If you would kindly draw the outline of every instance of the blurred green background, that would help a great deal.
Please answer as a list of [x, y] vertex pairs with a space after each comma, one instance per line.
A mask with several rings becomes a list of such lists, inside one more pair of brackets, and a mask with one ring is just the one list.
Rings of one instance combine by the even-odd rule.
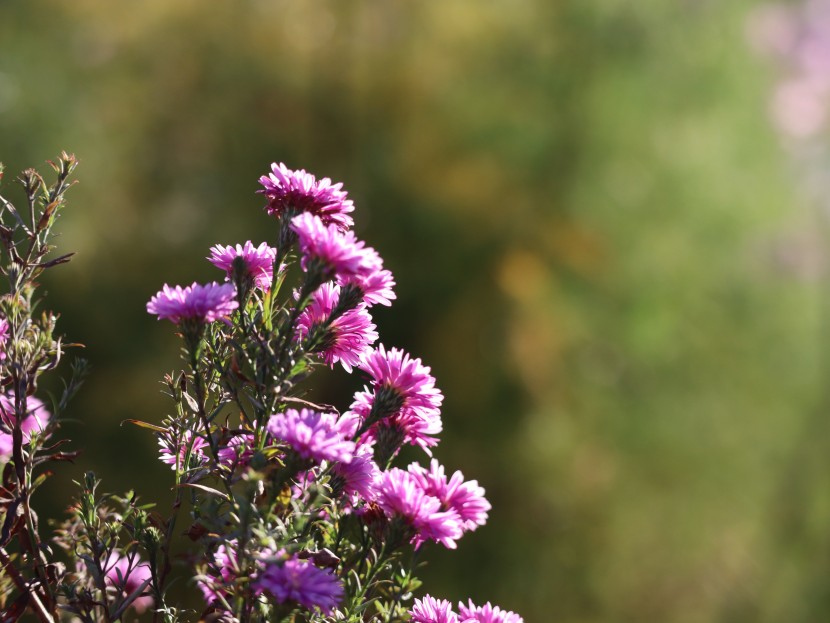
[[[374, 314], [384, 343], [404, 347], [431, 366], [446, 396], [440, 460], [484, 484], [494, 507], [488, 526], [463, 538], [457, 552], [428, 551], [427, 591], [454, 600], [492, 601], [523, 614], [527, 623], [815, 621], [830, 620], [830, 428], [825, 351], [825, 249], [823, 228], [766, 116], [773, 70], [754, 57], [745, 40], [745, 18], [757, 3], [741, 0], [444, 0], [440, 2], [299, 0], [0, 1], [0, 156], [11, 174], [69, 149], [82, 163], [61, 224], [61, 247], [79, 254], [44, 284], [69, 339], [84, 343], [95, 370], [73, 407], [65, 432], [87, 451], [40, 499], [57, 514], [68, 503], [71, 478], [95, 468], [108, 490], [136, 489], [145, 499], [169, 500], [169, 471], [159, 463], [151, 435], [119, 423], [128, 417], [158, 422], [168, 409], [158, 381], [179, 364], [172, 327], [147, 316], [143, 305], [161, 285], [220, 277], [204, 259], [211, 244], [270, 240], [276, 235], [255, 190], [272, 160], [344, 182], [356, 205], [357, 233], [380, 252], [399, 282], [397, 304]], [[358, 381], [338, 371], [326, 375], [325, 398], [346, 407]]]

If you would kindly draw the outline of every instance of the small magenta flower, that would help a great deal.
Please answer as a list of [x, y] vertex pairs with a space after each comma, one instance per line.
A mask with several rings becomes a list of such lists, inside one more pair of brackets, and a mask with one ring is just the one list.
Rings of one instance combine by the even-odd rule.
[[195, 282], [190, 286], [183, 288], [179, 286], [172, 288], [166, 284], [146, 305], [148, 313], [157, 315], [159, 319], [168, 319], [176, 323], [186, 320], [193, 320], [203, 323], [208, 323], [225, 318], [238, 307], [238, 303], [235, 299], [235, 287], [231, 284], [219, 284], [215, 282], [202, 285]]
[[456, 541], [462, 534], [461, 519], [454, 510], [442, 511], [440, 500], [426, 493], [412, 474], [396, 467], [382, 473], [377, 488], [377, 496], [375, 501], [388, 518], [401, 517], [414, 530], [413, 543], [417, 549], [423, 541], [431, 540], [442, 544], [449, 549], [456, 549]]
[[301, 265], [306, 272], [313, 266], [319, 266], [326, 279], [336, 278], [348, 280], [360, 275], [367, 275], [373, 272], [373, 258], [366, 252], [365, 243], [356, 239], [352, 231], [342, 232], [334, 225], [326, 225], [322, 219], [308, 212], [303, 212], [291, 220], [291, 228], [297, 235], [302, 258]]
[[210, 249], [211, 254], [207, 259], [217, 267], [225, 271], [230, 280], [234, 261], [238, 257], [243, 260], [248, 273], [253, 280], [255, 286], [261, 290], [266, 291], [270, 289], [273, 277], [273, 266], [276, 255], [276, 249], [269, 246], [264, 242], [255, 248], [249, 240], [242, 245], [229, 246], [215, 245]]
[[[126, 598], [141, 587], [144, 582], [151, 579], [152, 575], [149, 565], [141, 561], [137, 555], [125, 556], [117, 552], [112, 552], [106, 560], [104, 567], [105, 583], [121, 591], [122, 597]], [[137, 598], [130, 605], [138, 614], [142, 613], [154, 604], [153, 596], [145, 595]]]
[[[8, 460], [13, 455], [13, 439], [11, 431], [16, 420], [15, 395], [11, 394], [0, 394], [0, 418], [3, 426], [0, 430], [0, 462]], [[23, 442], [26, 443], [30, 440], [33, 433], [42, 433], [47, 425], [51, 416], [39, 399], [29, 395], [25, 400], [26, 415], [23, 419], [20, 426], [23, 434]]]
[[440, 408], [444, 396], [435, 386], [435, 380], [430, 373], [430, 368], [422, 365], [421, 360], [412, 358], [402, 350], [393, 347], [387, 352], [382, 344], [377, 349], [370, 352], [358, 366], [370, 374], [372, 382], [371, 387], [355, 394], [355, 399], [345, 417], [357, 419], [366, 430], [365, 440], [377, 439], [381, 428], [391, 428], [400, 434], [403, 442], [419, 446], [430, 454], [429, 448], [438, 444], [437, 435], [442, 431]]
[[378, 334], [370, 316], [363, 305], [351, 309], [331, 320], [331, 316], [340, 299], [341, 289], [330, 283], [325, 283], [314, 292], [311, 301], [298, 318], [297, 327], [297, 338], [302, 340], [314, 335], [317, 342], [312, 351], [320, 354], [322, 360], [331, 367], [339, 361], [346, 371], [350, 372], [371, 349], [371, 344], [378, 340]]
[[318, 462], [326, 460], [330, 461], [351, 462], [355, 449], [355, 444], [347, 438], [347, 431], [334, 413], [323, 413], [305, 408], [301, 410], [289, 409], [284, 413], [272, 415], [267, 425], [268, 432], [276, 438], [285, 441], [300, 457]]
[[340, 604], [343, 596], [343, 587], [339, 579], [330, 571], [319, 568], [309, 561], [291, 557], [287, 559], [266, 563], [264, 570], [255, 582], [255, 590], [268, 592], [278, 603], [294, 602], [310, 610], [317, 608], [324, 613], [328, 613]]
[[367, 501], [376, 498], [377, 484], [381, 475], [380, 470], [372, 457], [372, 448], [367, 446], [359, 447], [349, 463], [336, 463], [333, 468], [333, 481], [343, 493], [354, 501], [354, 497]]
[[197, 579], [197, 585], [207, 603], [211, 604], [219, 600], [225, 593], [224, 588], [230, 585], [236, 578], [234, 571], [237, 567], [236, 540], [221, 544], [212, 555], [208, 570], [201, 578]]
[[426, 493], [439, 499], [444, 510], [454, 510], [462, 520], [462, 525], [465, 531], [471, 531], [486, 523], [491, 506], [484, 496], [484, 489], [478, 485], [477, 480], [465, 481], [462, 473], [458, 470], [447, 480], [444, 467], [436, 460], [432, 458], [429, 471], [417, 463], [412, 463], [407, 470], [413, 475]]
[[348, 214], [354, 210], [353, 202], [348, 199], [346, 192], [342, 190], [342, 183], [333, 184], [329, 178], [316, 179], [313, 175], [303, 170], [290, 170], [282, 163], [272, 163], [271, 174], [259, 178], [264, 190], [258, 191], [265, 195], [269, 202], [266, 209], [269, 214], [279, 217], [286, 213], [308, 212], [319, 217], [325, 225], [334, 225], [339, 231], [345, 231], [352, 227], [354, 219]]
[[251, 433], [243, 433], [234, 436], [218, 449], [218, 458], [220, 463], [229, 469], [247, 466], [253, 454], [254, 435]]
[[452, 604], [446, 600], [439, 600], [434, 598], [429, 595], [425, 595], [422, 599], [415, 599], [410, 614], [412, 623], [459, 623], [458, 615], [452, 610]]
[[523, 623], [523, 618], [514, 612], [503, 610], [497, 606], [493, 607], [489, 602], [483, 606], [479, 607], [475, 606], [471, 600], [466, 607], [463, 603], [459, 603], [459, 610], [460, 620], [466, 623]]
[[367, 355], [359, 367], [370, 374], [376, 391], [385, 390], [397, 396], [401, 403], [401, 410], [413, 411], [421, 414], [438, 412], [443, 398], [442, 393], [435, 386], [435, 379], [430, 373], [430, 368], [422, 364], [420, 359], [414, 359], [403, 350], [393, 347], [387, 351], [382, 345]]
[[[177, 449], [175, 439], [166, 435], [160, 436], [158, 441], [160, 448], [160, 458], [162, 462], [171, 466], [174, 471], [177, 467], [182, 470], [192, 469], [207, 463], [209, 457], [205, 454], [208, 444], [204, 438], [198, 435], [194, 437], [191, 431], [187, 430], [181, 434]], [[188, 451], [190, 459], [187, 463]]]
[[368, 307], [378, 303], [389, 307], [392, 300], [396, 298], [394, 290], [395, 282], [392, 274], [389, 270], [383, 269], [383, 261], [374, 249], [367, 247], [365, 251], [365, 261], [366, 269], [360, 273], [346, 277], [338, 276], [337, 283], [344, 288], [350, 286], [359, 290], [363, 301]]

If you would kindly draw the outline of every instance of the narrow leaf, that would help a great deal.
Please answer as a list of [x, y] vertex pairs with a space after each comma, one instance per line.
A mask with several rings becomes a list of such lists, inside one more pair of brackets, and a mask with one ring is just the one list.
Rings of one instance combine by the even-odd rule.
[[121, 422], [121, 425], [128, 423], [157, 432], [161, 433], [165, 433], [166, 429], [140, 420], [132, 419], [126, 419]]

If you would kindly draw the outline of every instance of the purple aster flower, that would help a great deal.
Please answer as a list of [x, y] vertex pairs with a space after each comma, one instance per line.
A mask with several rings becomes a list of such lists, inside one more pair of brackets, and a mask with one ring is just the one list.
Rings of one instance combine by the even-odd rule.
[[201, 322], [208, 323], [225, 318], [239, 306], [235, 298], [235, 287], [231, 284], [219, 284], [215, 282], [203, 285], [194, 282], [191, 286], [170, 288], [167, 284], [146, 304], [148, 313], [155, 314], [161, 319], [168, 319], [176, 323], [189, 319]]
[[255, 583], [256, 590], [269, 592], [278, 603], [295, 602], [310, 610], [318, 608], [324, 613], [328, 613], [341, 602], [343, 595], [343, 586], [337, 577], [330, 571], [319, 568], [309, 561], [290, 557], [290, 558], [267, 563]]
[[234, 436], [218, 449], [218, 454], [219, 463], [230, 469], [237, 466], [247, 466], [253, 454], [254, 435], [251, 433], [244, 433]]
[[367, 247], [365, 251], [365, 271], [347, 277], [339, 276], [337, 283], [342, 287], [351, 286], [358, 289], [362, 295], [363, 302], [368, 306], [379, 304], [390, 306], [392, 300], [396, 298], [394, 291], [395, 282], [392, 274], [389, 270], [383, 269], [383, 262], [379, 255], [374, 249]]
[[438, 441], [436, 436], [442, 429], [440, 406], [444, 396], [435, 386], [435, 379], [430, 374], [430, 368], [422, 365], [421, 360], [412, 358], [402, 350], [395, 348], [386, 351], [382, 344], [364, 357], [359, 367], [370, 374], [373, 386], [357, 393], [347, 416], [356, 419], [369, 428], [365, 433], [366, 439], [377, 439], [380, 427], [390, 427], [400, 433], [403, 442], [420, 446], [430, 455], [429, 447], [437, 445]]
[[211, 604], [219, 600], [220, 596], [224, 596], [226, 587], [230, 585], [236, 578], [234, 570], [238, 568], [236, 549], [236, 540], [221, 544], [212, 555], [208, 567], [208, 572], [197, 580], [197, 585], [207, 603]]
[[0, 318], [0, 361], [6, 360], [6, 344], [9, 338], [10, 327], [8, 322], [6, 318]]
[[276, 249], [264, 242], [255, 248], [251, 242], [247, 241], [244, 245], [227, 246], [217, 245], [210, 248], [211, 254], [207, 259], [218, 268], [225, 270], [230, 280], [234, 260], [238, 257], [242, 258], [248, 273], [253, 280], [256, 287], [264, 291], [269, 290], [273, 279], [273, 266], [276, 255]]
[[[140, 561], [138, 555], [125, 556], [117, 552], [112, 552], [105, 561], [104, 566], [105, 580], [106, 584], [120, 591], [122, 598], [126, 598], [141, 587], [144, 582], [151, 579], [152, 575], [148, 564]], [[138, 614], [142, 613], [148, 608], [152, 606], [154, 601], [152, 596], [146, 595], [136, 598], [130, 605]]]
[[[174, 435], [163, 435], [159, 437], [160, 457], [162, 462], [168, 464], [175, 470], [178, 459], [179, 468], [185, 470], [195, 468], [205, 464], [209, 460], [204, 451], [209, 445], [203, 437], [197, 435], [194, 439], [191, 431], [187, 430], [182, 433], [177, 447]], [[188, 449], [190, 453], [190, 461], [186, 464]]]
[[350, 462], [346, 463], [335, 463], [333, 470], [333, 482], [355, 503], [354, 497], [365, 500], [373, 500], [376, 494], [377, 484], [381, 474], [380, 470], [372, 457], [372, 449], [368, 446], [361, 446], [355, 453]]
[[312, 263], [317, 263], [323, 267], [326, 278], [352, 279], [357, 276], [371, 274], [373, 265], [371, 254], [367, 254], [365, 243], [356, 239], [352, 231], [342, 232], [334, 225], [327, 225], [318, 217], [306, 211], [291, 220], [291, 229], [297, 234], [302, 258], [301, 265], [306, 272]]
[[475, 606], [471, 600], [467, 607], [463, 603], [459, 603], [459, 611], [460, 619], [466, 623], [523, 623], [522, 617], [515, 613], [491, 606], [489, 602], [485, 605], [480, 607]]
[[412, 623], [459, 623], [458, 615], [452, 609], [452, 604], [446, 600], [439, 600], [434, 598], [429, 595], [425, 595], [423, 599], [415, 599], [410, 614]]
[[[15, 394], [0, 394], [0, 418], [3, 426], [0, 430], [0, 461], [8, 460], [13, 455], [13, 439], [11, 431], [13, 429], [16, 418], [15, 407]], [[26, 415], [21, 422], [20, 426], [23, 434], [23, 443], [29, 442], [33, 433], [42, 433], [47, 425], [51, 416], [39, 399], [29, 395], [25, 401]]]
[[489, 511], [492, 507], [484, 496], [484, 489], [474, 480], [465, 482], [461, 471], [456, 471], [448, 481], [444, 468], [436, 459], [432, 459], [429, 471], [416, 463], [409, 465], [408, 470], [417, 480], [426, 493], [439, 499], [444, 510], [453, 509], [463, 521], [462, 525], [465, 531], [471, 531], [486, 523]]
[[330, 283], [326, 283], [316, 290], [309, 305], [304, 309], [297, 322], [297, 338], [302, 340], [318, 331], [322, 332], [319, 341], [314, 349], [330, 367], [339, 361], [346, 371], [351, 373], [352, 367], [358, 364], [363, 356], [371, 350], [371, 346], [379, 337], [370, 315], [362, 305], [351, 309], [331, 320], [331, 316], [340, 299], [341, 288]]
[[354, 210], [353, 202], [347, 198], [347, 193], [342, 190], [342, 183], [333, 184], [329, 178], [316, 179], [313, 175], [303, 170], [293, 171], [281, 163], [272, 163], [272, 173], [266, 176], [262, 176], [259, 180], [263, 187], [262, 192], [269, 201], [267, 208], [268, 214], [280, 217], [285, 213], [308, 212], [321, 218], [325, 225], [333, 225], [344, 232], [353, 226], [353, 218], [348, 214]]
[[462, 521], [454, 510], [442, 511], [440, 500], [427, 494], [413, 475], [396, 467], [382, 473], [377, 488], [376, 503], [389, 518], [399, 517], [405, 520], [414, 531], [413, 543], [417, 549], [424, 540], [439, 542], [449, 549], [456, 549], [455, 540], [462, 536]]
[[346, 430], [334, 413], [323, 413], [307, 409], [300, 410], [288, 409], [285, 413], [272, 415], [267, 425], [268, 432], [275, 437], [288, 443], [296, 453], [305, 459], [311, 459], [317, 462], [324, 460], [346, 462], [351, 461], [356, 445], [346, 437]]

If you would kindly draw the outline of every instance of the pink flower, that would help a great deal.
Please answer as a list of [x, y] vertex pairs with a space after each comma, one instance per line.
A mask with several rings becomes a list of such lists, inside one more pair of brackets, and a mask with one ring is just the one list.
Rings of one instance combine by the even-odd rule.
[[454, 510], [442, 511], [440, 500], [426, 493], [412, 474], [396, 467], [382, 473], [377, 489], [376, 503], [390, 519], [397, 516], [402, 518], [414, 529], [415, 535], [413, 539], [416, 549], [425, 540], [437, 541], [450, 549], [456, 549], [455, 541], [462, 535], [461, 519]]
[[319, 568], [309, 561], [291, 557], [286, 559], [267, 563], [264, 570], [255, 583], [256, 590], [269, 592], [278, 603], [295, 602], [310, 610], [318, 608], [324, 613], [328, 613], [339, 604], [343, 596], [343, 586], [336, 576], [330, 571]]
[[459, 603], [459, 611], [460, 619], [465, 623], [523, 623], [522, 617], [515, 613], [491, 606], [489, 602], [485, 605], [480, 607], [475, 606], [471, 600], [467, 607], [463, 603]]
[[471, 531], [486, 523], [491, 504], [484, 498], [484, 490], [475, 480], [465, 482], [461, 471], [456, 471], [448, 481], [443, 467], [436, 459], [432, 459], [429, 471], [416, 463], [412, 463], [407, 470], [413, 475], [426, 493], [439, 499], [444, 510], [454, 510], [462, 520], [462, 525], [465, 531]]
[[225, 587], [230, 585], [236, 577], [234, 571], [237, 567], [236, 541], [234, 540], [228, 543], [224, 543], [219, 546], [211, 557], [209, 565], [209, 572], [205, 574], [204, 579], [197, 580], [197, 585], [208, 605], [219, 600], [220, 595], [224, 594]]
[[225, 318], [238, 307], [238, 303], [235, 299], [235, 287], [231, 284], [219, 284], [215, 282], [203, 285], [194, 282], [191, 286], [170, 288], [167, 284], [146, 304], [148, 313], [155, 314], [161, 319], [168, 319], [176, 323], [186, 319], [192, 319], [201, 322], [208, 323]]
[[339, 276], [337, 283], [344, 288], [348, 285], [359, 289], [362, 294], [363, 301], [368, 307], [378, 303], [389, 307], [392, 300], [396, 298], [393, 288], [395, 283], [392, 273], [388, 270], [383, 269], [383, 262], [376, 250], [366, 247], [365, 252], [365, 262], [366, 268], [363, 272], [346, 277]]
[[415, 599], [413, 606], [410, 612], [412, 623], [459, 623], [458, 617], [452, 610], [452, 606], [450, 602], [446, 600], [438, 600], [426, 594], [423, 599]]
[[286, 442], [303, 458], [319, 462], [324, 460], [346, 462], [351, 461], [356, 445], [347, 438], [346, 431], [334, 413], [323, 413], [307, 409], [300, 410], [288, 409], [285, 413], [272, 415], [267, 425], [268, 432], [275, 437]]
[[351, 231], [343, 232], [334, 225], [325, 225], [322, 219], [306, 211], [291, 219], [291, 228], [297, 235], [302, 258], [301, 265], [306, 272], [312, 264], [319, 264], [325, 272], [326, 278], [350, 279], [360, 275], [369, 275], [373, 271], [372, 254], [367, 254], [365, 244], [357, 239]]
[[[7, 428], [8, 432], [0, 428], [0, 461], [8, 460], [13, 455], [13, 440], [11, 430], [13, 429], [16, 418], [15, 407], [15, 394], [0, 394], [0, 420], [2, 420], [3, 428]], [[25, 400], [26, 417], [24, 417], [20, 425], [23, 436], [23, 442], [28, 443], [33, 433], [43, 433], [51, 417], [41, 401], [33, 396], [29, 396]]]
[[244, 261], [247, 271], [253, 279], [256, 287], [264, 291], [269, 290], [273, 279], [273, 266], [276, 255], [276, 249], [263, 242], [258, 247], [254, 247], [252, 242], [248, 241], [243, 245], [228, 246], [216, 245], [210, 248], [211, 255], [207, 258], [212, 264], [225, 271], [230, 279], [234, 260], [239, 256]]
[[334, 478], [338, 480], [344, 493], [351, 498], [357, 497], [366, 500], [375, 499], [377, 484], [381, 474], [380, 470], [372, 457], [372, 448], [367, 446], [359, 447], [349, 463], [335, 463], [333, 470]]
[[[204, 438], [198, 435], [194, 438], [190, 430], [182, 432], [177, 449], [174, 436], [163, 435], [159, 437], [160, 455], [161, 461], [171, 466], [175, 470], [177, 466], [177, 459], [179, 469], [184, 470], [196, 468], [206, 463], [208, 459], [205, 453], [208, 443]], [[190, 462], [185, 462], [190, 451]]]
[[[120, 591], [124, 599], [140, 588], [143, 583], [151, 579], [152, 575], [149, 565], [141, 561], [137, 555], [125, 556], [117, 552], [112, 552], [104, 563], [105, 583]], [[148, 608], [152, 606], [154, 601], [152, 596], [146, 595], [137, 598], [132, 602], [130, 607], [134, 608], [138, 613], [142, 613]]]
[[435, 386], [435, 379], [431, 376], [429, 367], [423, 366], [420, 359], [413, 359], [402, 350], [395, 348], [386, 351], [382, 344], [364, 357], [359, 367], [370, 374], [373, 386], [355, 394], [355, 399], [346, 417], [357, 419], [361, 423], [370, 422], [370, 428], [365, 434], [367, 440], [376, 439], [379, 425], [391, 426], [403, 433], [403, 442], [420, 446], [430, 455], [429, 447], [437, 445], [437, 436], [441, 431], [440, 406], [444, 397]]
[[313, 295], [310, 303], [298, 318], [297, 327], [297, 336], [301, 341], [321, 329], [324, 333], [319, 344], [313, 352], [319, 352], [324, 362], [330, 366], [339, 361], [347, 372], [352, 372], [352, 366], [359, 364], [362, 356], [371, 351], [371, 344], [379, 338], [370, 316], [363, 305], [349, 310], [329, 322], [330, 317], [340, 298], [341, 288], [330, 283], [324, 283]]
[[303, 170], [291, 170], [281, 163], [272, 163], [272, 173], [259, 179], [264, 188], [261, 192], [265, 195], [269, 202], [267, 208], [268, 214], [280, 217], [286, 213], [307, 212], [319, 217], [325, 225], [334, 225], [339, 231], [345, 231], [352, 227], [353, 220], [349, 213], [354, 210], [353, 202], [347, 198], [347, 193], [342, 190], [342, 183], [332, 184], [329, 178], [316, 179], [313, 175]]
[[254, 435], [250, 433], [242, 433], [231, 438], [226, 444], [219, 448], [218, 453], [219, 462], [226, 467], [230, 469], [236, 466], [246, 466], [253, 455], [253, 451]]

